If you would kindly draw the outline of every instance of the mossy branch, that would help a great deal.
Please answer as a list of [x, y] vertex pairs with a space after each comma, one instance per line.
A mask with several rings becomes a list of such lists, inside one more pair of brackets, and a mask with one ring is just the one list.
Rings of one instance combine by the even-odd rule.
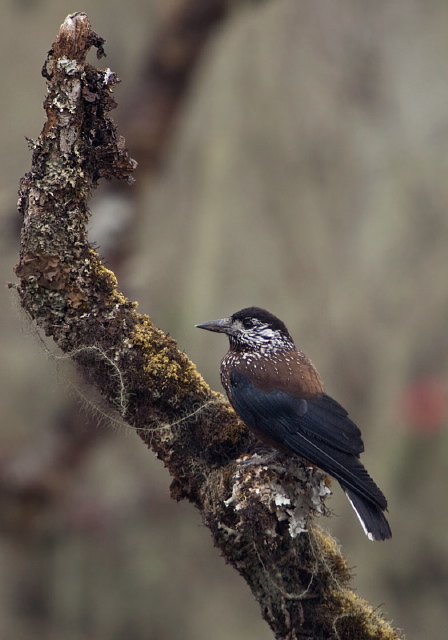
[[85, 61], [90, 47], [96, 47], [98, 57], [102, 57], [104, 41], [92, 31], [87, 17], [83, 12], [67, 16], [42, 70], [49, 86], [45, 106], [47, 118], [38, 140], [33, 143], [32, 169], [21, 180], [19, 208], [23, 218], [17, 289], [23, 308], [64, 353], [72, 357], [85, 377], [167, 466], [173, 478], [171, 489], [174, 498], [186, 498], [197, 506], [224, 558], [246, 579], [277, 639], [305, 638], [375, 640], [398, 638], [395, 632], [371, 607], [348, 590], [349, 570], [334, 543], [314, 526], [302, 527], [314, 511], [321, 511], [326, 487], [324, 475], [295, 461], [282, 460], [275, 469], [260, 465], [241, 467], [234, 460], [247, 451], [250, 437], [222, 396], [210, 390], [187, 357], [177, 349], [176, 344], [120, 293], [114, 273], [105, 268], [87, 238], [88, 200], [100, 177], [131, 180], [136, 163], [131, 159], [108, 113], [115, 107], [112, 90], [118, 79], [112, 71], [96, 69]]

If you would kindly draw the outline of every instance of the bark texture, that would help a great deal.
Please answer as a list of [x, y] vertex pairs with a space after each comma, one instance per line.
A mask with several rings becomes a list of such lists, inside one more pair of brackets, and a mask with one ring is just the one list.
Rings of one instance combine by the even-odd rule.
[[96, 388], [116, 412], [139, 433], [142, 439], [167, 466], [173, 478], [171, 489], [174, 498], [191, 500], [199, 509], [223, 557], [243, 575], [261, 606], [263, 616], [278, 639], [323, 638], [380, 640], [400, 637], [369, 605], [349, 591], [349, 568], [332, 540], [309, 522], [314, 513], [323, 511], [323, 498], [328, 492], [325, 475], [294, 460], [281, 459], [275, 467], [258, 464], [243, 467], [235, 459], [251, 450], [251, 437], [221, 395], [210, 390], [187, 357], [177, 349], [175, 341], [153, 325], [149, 317], [138, 313], [135, 305], [120, 293], [114, 274], [105, 267], [87, 238], [88, 200], [100, 177], [131, 180], [136, 164], [129, 156], [124, 142], [108, 114], [115, 104], [111, 90], [118, 80], [112, 71], [97, 69], [85, 61], [89, 49], [96, 46], [98, 57], [102, 57], [104, 41], [92, 31], [86, 14], [78, 13], [67, 16], [42, 70], [49, 86], [45, 106], [47, 118], [38, 141], [30, 143], [33, 151], [32, 170], [21, 180], [19, 209], [23, 217], [20, 259], [15, 271], [20, 281], [17, 288], [22, 306], [57, 346], [74, 360], [88, 383]]

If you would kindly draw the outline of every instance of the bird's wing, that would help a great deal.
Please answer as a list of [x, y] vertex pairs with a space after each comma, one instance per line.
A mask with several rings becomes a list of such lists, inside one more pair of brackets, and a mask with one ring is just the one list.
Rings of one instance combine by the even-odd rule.
[[306, 399], [307, 409], [301, 420], [302, 428], [306, 430], [321, 440], [342, 451], [353, 454], [358, 455], [364, 451], [364, 446], [360, 430], [354, 422], [349, 418], [346, 410], [337, 402], [325, 393], [320, 393], [313, 397]]
[[358, 455], [364, 451], [364, 447], [360, 430], [348, 416], [347, 412], [340, 404], [324, 393], [319, 393], [311, 398], [301, 398], [280, 390], [262, 391], [255, 385], [242, 373], [234, 369], [230, 375], [232, 402], [243, 420], [250, 426], [258, 428], [255, 423], [259, 424], [261, 419], [266, 425], [266, 429], [275, 432], [267, 434], [275, 439], [276, 424], [280, 419], [284, 429], [292, 435], [298, 430], [332, 447], [349, 454]]
[[235, 369], [230, 373], [231, 402], [243, 421], [249, 426], [262, 432], [275, 441], [314, 464], [337, 479], [344, 488], [350, 489], [376, 504], [382, 509], [387, 508], [387, 501], [358, 458], [363, 449], [363, 445], [359, 429], [348, 417], [344, 409], [328, 396], [324, 394], [312, 399], [303, 399], [278, 390], [264, 391], [260, 390], [245, 376]]

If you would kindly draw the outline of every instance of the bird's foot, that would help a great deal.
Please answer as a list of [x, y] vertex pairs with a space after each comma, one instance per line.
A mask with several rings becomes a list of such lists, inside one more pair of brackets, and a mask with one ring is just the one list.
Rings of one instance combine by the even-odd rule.
[[247, 457], [237, 459], [237, 464], [243, 467], [256, 466], [270, 466], [278, 458], [279, 452], [274, 450], [272, 451], [262, 453], [256, 453], [251, 455]]

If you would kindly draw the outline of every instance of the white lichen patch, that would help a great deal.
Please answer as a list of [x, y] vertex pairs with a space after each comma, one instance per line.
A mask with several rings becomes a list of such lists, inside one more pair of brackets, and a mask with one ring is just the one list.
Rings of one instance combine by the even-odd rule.
[[63, 70], [66, 75], [73, 75], [79, 71], [80, 67], [77, 61], [73, 59], [69, 59], [65, 57], [62, 57], [58, 59], [56, 64], [58, 69]]
[[[313, 467], [307, 466], [299, 458], [282, 459], [280, 463], [265, 463], [262, 457], [256, 454], [250, 457], [238, 460], [238, 465], [232, 479], [232, 495], [225, 501], [225, 505], [232, 508], [243, 515], [244, 511], [252, 507], [254, 501], [259, 501], [268, 508], [270, 512], [274, 514], [279, 522], [288, 521], [289, 532], [292, 538], [307, 530], [309, 517], [316, 513], [325, 514], [324, 498], [331, 492], [326, 483], [326, 475]], [[270, 535], [275, 535], [274, 531], [270, 530]]]

